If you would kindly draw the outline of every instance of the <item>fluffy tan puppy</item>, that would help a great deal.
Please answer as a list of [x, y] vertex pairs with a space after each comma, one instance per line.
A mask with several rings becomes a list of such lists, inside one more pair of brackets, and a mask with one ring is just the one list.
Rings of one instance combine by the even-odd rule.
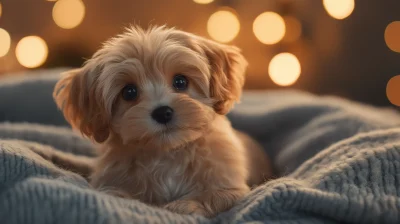
[[139, 200], [152, 205], [160, 206], [181, 214], [199, 214], [210, 218], [228, 209], [249, 192], [251, 186], [259, 184], [271, 175], [270, 163], [258, 144], [247, 136], [234, 130], [225, 115], [239, 99], [241, 95], [247, 63], [238, 48], [221, 44], [178, 30], [161, 26], [146, 30], [136, 27], [130, 28], [124, 33], [110, 40], [81, 68], [66, 73], [56, 85], [54, 95], [57, 104], [70, 124], [75, 128], [99, 144], [100, 154], [93, 163], [88, 160], [59, 153], [55, 153], [47, 157], [57, 164], [89, 177], [90, 183], [97, 189], [120, 196]]

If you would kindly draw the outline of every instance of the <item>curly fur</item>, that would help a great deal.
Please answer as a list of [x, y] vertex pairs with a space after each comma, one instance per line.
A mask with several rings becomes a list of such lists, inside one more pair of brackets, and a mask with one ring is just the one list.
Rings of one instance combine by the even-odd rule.
[[[236, 47], [223, 45], [189, 33], [162, 26], [144, 30], [138, 27], [129, 28], [122, 34], [108, 41], [82, 68], [67, 72], [55, 87], [54, 96], [56, 102], [72, 126], [99, 144], [101, 154], [94, 165], [90, 180], [94, 187], [120, 196], [137, 199], [156, 206], [162, 206], [173, 211], [186, 214], [195, 213], [210, 217], [230, 208], [248, 192], [252, 184], [258, 184], [270, 175], [269, 163], [258, 145], [248, 137], [234, 130], [225, 116], [239, 99], [241, 94], [247, 62]], [[173, 120], [165, 125], [160, 125], [151, 118], [150, 114], [157, 106], [169, 105], [175, 111]], [[121, 91], [125, 85], [133, 83], [139, 87], [139, 97], [135, 102], [125, 101], [121, 95]], [[184, 92], [177, 92], [171, 87], [174, 74], [184, 74], [189, 80], [189, 89]]]

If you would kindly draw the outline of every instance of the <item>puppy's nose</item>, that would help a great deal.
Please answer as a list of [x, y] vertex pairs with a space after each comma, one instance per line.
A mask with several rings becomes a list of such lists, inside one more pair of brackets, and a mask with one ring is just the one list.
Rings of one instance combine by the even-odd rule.
[[152, 113], [151, 115], [153, 119], [159, 123], [164, 124], [168, 123], [172, 118], [174, 113], [173, 109], [168, 106], [163, 106], [156, 108]]

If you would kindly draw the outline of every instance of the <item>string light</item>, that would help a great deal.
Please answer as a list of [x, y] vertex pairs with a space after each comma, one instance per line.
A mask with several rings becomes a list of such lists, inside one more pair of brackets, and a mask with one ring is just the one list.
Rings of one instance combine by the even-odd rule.
[[269, 70], [269, 75], [273, 82], [281, 86], [287, 86], [291, 85], [295, 83], [299, 77], [301, 73], [301, 66], [299, 61], [296, 56], [290, 53], [284, 52], [286, 53], [281, 53], [275, 56], [274, 56], [269, 65], [268, 72]]
[[71, 29], [77, 27], [83, 21], [85, 14], [85, 7], [84, 3], [80, 0], [58, 0], [54, 5], [52, 13], [53, 19], [56, 24], [60, 27], [64, 29]]
[[207, 25], [207, 30], [210, 36], [214, 39], [220, 42], [225, 43], [232, 41], [238, 34], [240, 30], [240, 23], [236, 15], [230, 11], [225, 10], [221, 10], [216, 12], [209, 17]]
[[196, 3], [201, 4], [208, 4], [214, 1], [215, 0], [192, 0]]
[[0, 57], [2, 57], [6, 55], [9, 51], [11, 44], [11, 39], [9, 33], [5, 30], [1, 28], [0, 29]]
[[386, 27], [384, 37], [385, 37], [385, 41], [387, 45], [392, 51], [400, 53], [400, 21], [395, 21], [391, 23]]
[[284, 19], [285, 24], [286, 28], [285, 37], [284, 35], [283, 41], [288, 42], [293, 42], [299, 39], [302, 33], [302, 26], [298, 19], [294, 18], [296, 17], [289, 16], [285, 16]]
[[18, 43], [16, 47], [16, 56], [19, 63], [23, 66], [29, 68], [35, 68], [40, 66], [46, 61], [48, 54], [48, 48], [46, 42], [41, 38], [37, 36], [29, 36], [22, 38]]
[[398, 75], [393, 77], [392, 77], [387, 84], [386, 91], [387, 97], [388, 99], [393, 105], [400, 106], [400, 75]]
[[346, 18], [351, 15], [355, 7], [355, 1], [353, 0], [323, 0], [323, 5], [328, 14], [332, 17], [336, 19], [341, 20]]
[[253, 25], [253, 31], [256, 37], [261, 43], [270, 45], [275, 44], [282, 40], [285, 34], [285, 29], [286, 29], [284, 20], [283, 19], [280, 15], [274, 12], [265, 12], [261, 14], [254, 20]]

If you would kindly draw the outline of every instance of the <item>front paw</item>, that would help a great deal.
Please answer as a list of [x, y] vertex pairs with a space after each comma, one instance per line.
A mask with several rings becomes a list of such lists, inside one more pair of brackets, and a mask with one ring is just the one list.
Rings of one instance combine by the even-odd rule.
[[181, 214], [195, 214], [207, 217], [210, 217], [210, 215], [201, 203], [197, 201], [193, 200], [179, 200], [168, 203], [164, 207], [164, 208], [170, 211]]
[[104, 187], [102, 188], [98, 188], [97, 190], [106, 194], [111, 195], [115, 197], [128, 199], [132, 199], [131, 195], [128, 193], [124, 191], [117, 189], [110, 188]]

